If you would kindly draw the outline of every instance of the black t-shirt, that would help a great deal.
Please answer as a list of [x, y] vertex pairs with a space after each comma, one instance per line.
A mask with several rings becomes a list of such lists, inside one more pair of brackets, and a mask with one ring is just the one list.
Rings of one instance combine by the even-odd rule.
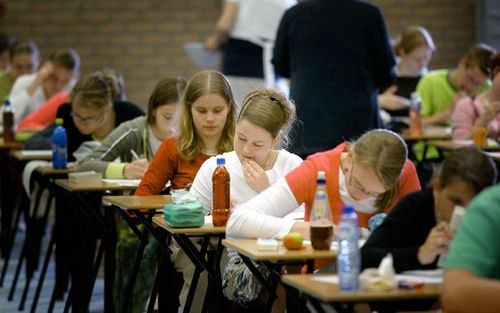
[[361, 250], [362, 260], [362, 268], [378, 267], [381, 260], [390, 252], [393, 257], [394, 267], [397, 273], [407, 270], [426, 269], [436, 268], [437, 260], [430, 264], [425, 266], [420, 264], [417, 256], [419, 247], [424, 243], [429, 233], [436, 224], [434, 209], [434, 200], [431, 187], [408, 195], [403, 198], [399, 202], [388, 215], [384, 221], [371, 235]]

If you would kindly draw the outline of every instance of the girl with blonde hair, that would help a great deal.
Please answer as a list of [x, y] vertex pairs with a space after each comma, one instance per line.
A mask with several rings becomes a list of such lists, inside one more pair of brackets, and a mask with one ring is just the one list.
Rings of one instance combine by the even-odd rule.
[[[366, 133], [353, 143], [343, 143], [331, 150], [311, 155], [298, 167], [279, 180], [275, 184], [247, 202], [233, 209], [226, 228], [227, 236], [258, 238], [256, 237], [281, 238], [292, 231], [301, 232], [305, 238], [309, 238], [309, 225], [308, 221], [316, 189], [316, 178], [318, 170], [326, 173], [326, 185], [329, 202], [334, 224], [339, 222], [343, 206], [347, 204], [355, 207], [361, 227], [368, 228], [368, 218], [378, 213], [389, 211], [403, 195], [421, 189], [413, 163], [407, 159], [407, 148], [401, 137], [391, 131], [383, 130], [373, 130]], [[285, 219], [283, 218], [303, 203], [306, 207], [305, 222]]]
[[426, 74], [428, 65], [435, 50], [435, 46], [431, 36], [427, 30], [423, 27], [418, 25], [412, 25], [405, 28], [398, 37], [394, 47], [394, 51], [397, 58], [396, 73], [396, 80], [395, 84], [388, 88], [378, 96], [379, 107], [383, 109], [390, 115], [391, 122], [384, 127], [398, 132], [408, 127], [408, 117], [411, 94], [415, 91], [418, 82], [421, 76]]
[[170, 180], [173, 189], [179, 189], [191, 184], [198, 170], [205, 160], [212, 156], [232, 150], [232, 144], [234, 133], [234, 124], [236, 112], [236, 106], [229, 83], [223, 74], [215, 71], [204, 71], [196, 74], [189, 80], [183, 96], [178, 134], [163, 141], [134, 195], [150, 195], [159, 194]]

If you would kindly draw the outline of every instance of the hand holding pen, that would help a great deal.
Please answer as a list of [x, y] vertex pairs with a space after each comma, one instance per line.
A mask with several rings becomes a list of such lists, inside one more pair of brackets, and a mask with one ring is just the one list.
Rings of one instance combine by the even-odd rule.
[[125, 166], [123, 170], [123, 174], [124, 178], [129, 179], [141, 179], [147, 170], [149, 165], [149, 161], [148, 160], [144, 158], [140, 158], [138, 154], [132, 149], [130, 151], [132, 155], [133, 159], [133, 161], [129, 163], [125, 164]]

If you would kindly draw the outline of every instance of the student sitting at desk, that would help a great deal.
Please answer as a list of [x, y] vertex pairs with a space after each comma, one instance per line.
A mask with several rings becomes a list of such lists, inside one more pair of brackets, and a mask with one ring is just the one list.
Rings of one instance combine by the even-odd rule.
[[315, 194], [317, 172], [321, 170], [326, 172], [327, 190], [331, 212], [335, 225], [339, 222], [342, 212], [342, 207], [346, 204], [353, 205], [358, 213], [360, 226], [367, 228], [369, 218], [377, 213], [389, 211], [402, 196], [420, 189], [418, 178], [413, 163], [407, 159], [407, 148], [402, 138], [389, 130], [371, 130], [352, 143], [344, 143], [331, 150], [315, 154], [307, 158], [301, 165], [251, 200], [234, 208], [228, 222], [226, 230], [228, 236], [256, 238], [260, 237], [281, 238], [291, 231], [299, 231], [305, 238], [309, 238], [309, 223], [282, 219], [304, 202], [306, 207], [305, 220], [308, 221]]
[[483, 44], [474, 44], [460, 60], [458, 64], [458, 68], [450, 70], [445, 69], [432, 71], [425, 75], [419, 82], [417, 87], [417, 91], [421, 99], [421, 106], [422, 121], [423, 125], [442, 125], [448, 123], [455, 105], [458, 100], [467, 95], [476, 95], [481, 93], [489, 87], [490, 83], [488, 80], [489, 66], [491, 57], [495, 52], [493, 48]]
[[40, 61], [40, 56], [38, 48], [33, 41], [27, 41], [25, 42], [21, 41], [16, 43], [11, 47], [9, 49], [9, 58], [11, 67], [12, 68], [0, 71], [0, 108], [11, 91], [11, 89], [18, 77], [22, 75], [26, 75], [34, 73], [38, 68]]
[[406, 28], [400, 35], [396, 42], [394, 49], [397, 57], [396, 74], [396, 83], [379, 95], [378, 100], [380, 108], [385, 110], [391, 117], [391, 121], [384, 127], [399, 132], [403, 129], [408, 127], [408, 118], [411, 95], [416, 89], [417, 84], [421, 76], [427, 73], [427, 67], [431, 59], [435, 47], [432, 38], [426, 29], [420, 26], [414, 25]]
[[[196, 174], [203, 163], [212, 156], [232, 150], [237, 108], [229, 83], [224, 75], [215, 71], [203, 71], [194, 75], [189, 81], [183, 95], [179, 129], [176, 135], [163, 141], [159, 148], [134, 195], [151, 195], [160, 194], [169, 180], [173, 189], [183, 189], [192, 183]], [[182, 272], [184, 267], [192, 265], [190, 259], [180, 253], [172, 254], [172, 259], [178, 270]], [[133, 299], [133, 307], [141, 310], [144, 306], [149, 294], [147, 289], [141, 299]], [[183, 307], [187, 296], [187, 290], [181, 293], [180, 300]], [[122, 276], [128, 274], [122, 272]], [[194, 304], [193, 309], [198, 308]]]
[[19, 76], [14, 84], [8, 97], [10, 99], [12, 106], [15, 110], [15, 125], [25, 116], [34, 111], [54, 95], [61, 91], [70, 91], [73, 87], [79, 74], [80, 66], [80, 58], [77, 52], [71, 48], [54, 52], [49, 57], [49, 59], [36, 73]]
[[[287, 99], [285, 95], [277, 91], [264, 89], [259, 89], [249, 94], [245, 99], [237, 121], [234, 142], [234, 151], [222, 154], [226, 161], [226, 167], [229, 172], [231, 180], [230, 187], [231, 200], [236, 203], [244, 203], [272, 185], [279, 178], [291, 171], [302, 162], [301, 158], [282, 149], [274, 149], [288, 142], [288, 133], [295, 119], [295, 105]], [[234, 283], [241, 280], [236, 278], [245, 274], [246, 267], [235, 252], [229, 252], [229, 261], [224, 270], [223, 279], [224, 292], [227, 298], [238, 302], [243, 301], [245, 305], [254, 300], [255, 293], [244, 286], [238, 286]], [[195, 178], [190, 192], [200, 201], [207, 210], [211, 209], [213, 200], [212, 181], [212, 175], [216, 167], [216, 158], [212, 157], [203, 163]], [[195, 265], [191, 265], [192, 271]], [[249, 271], [246, 275], [252, 275]], [[185, 274], [188, 269], [184, 269]]]
[[[117, 83], [117, 78], [109, 73], [96, 72], [80, 79], [72, 90], [70, 96], [71, 103], [65, 103], [59, 107], [56, 117], [63, 119], [63, 125], [67, 132], [68, 138], [68, 161], [75, 161], [74, 153], [85, 141], [102, 141], [120, 124], [144, 114], [142, 110], [134, 104], [126, 101], [114, 101], [119, 90]], [[27, 149], [51, 149], [51, 137], [55, 125], [51, 124], [28, 140], [24, 147]]]
[[[186, 81], [181, 78], [166, 78], [159, 81], [155, 87], [148, 101], [147, 116], [141, 116], [122, 124], [107, 136], [105, 140], [84, 159], [78, 162], [75, 171], [95, 170], [102, 173], [104, 178], [113, 178], [140, 179], [146, 171], [150, 162], [164, 139], [172, 136], [174, 126], [172, 121], [177, 110], [181, 95], [186, 85]], [[112, 162], [119, 157], [120, 163]]]
[[500, 228], [500, 186], [489, 188], [477, 196], [471, 203], [464, 217], [460, 228], [451, 245], [448, 258], [445, 264], [445, 272], [442, 302], [446, 312], [498, 312], [500, 305], [500, 237], [498, 233]]
[[403, 198], [388, 215], [383, 222], [370, 236], [362, 249], [362, 268], [377, 267], [384, 256], [391, 253], [393, 257], [393, 262], [396, 272], [411, 270], [436, 268], [438, 258], [441, 254], [446, 253], [453, 235], [449, 225], [455, 206], [465, 207], [473, 197], [484, 189], [495, 183], [497, 175], [495, 165], [489, 157], [477, 148], [472, 146], [452, 151], [444, 161], [438, 175], [433, 182], [432, 187], [409, 195]]
[[488, 137], [500, 139], [500, 53], [496, 53], [492, 58], [490, 67], [488, 71], [492, 80], [492, 85], [490, 89], [484, 93], [474, 98], [467, 97], [460, 100], [457, 104], [452, 116], [453, 136], [454, 139], [469, 139], [473, 138], [475, 133], [478, 128], [486, 128]]

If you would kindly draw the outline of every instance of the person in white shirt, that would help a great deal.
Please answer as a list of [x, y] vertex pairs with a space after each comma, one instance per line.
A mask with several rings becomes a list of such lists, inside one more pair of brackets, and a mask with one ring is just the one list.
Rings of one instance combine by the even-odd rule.
[[222, 12], [216, 24], [215, 31], [205, 42], [206, 48], [211, 50], [224, 49], [221, 71], [229, 78], [236, 101], [241, 102], [249, 92], [262, 87], [274, 87], [274, 69], [270, 61], [279, 23], [285, 11], [298, 2], [295, 0], [225, 0]]
[[[222, 154], [226, 162], [226, 167], [230, 175], [230, 192], [232, 204], [242, 203], [252, 198], [276, 182], [279, 177], [283, 176], [301, 164], [302, 159], [296, 155], [276, 147], [284, 147], [288, 141], [288, 133], [295, 120], [295, 106], [283, 93], [269, 89], [259, 89], [247, 95], [244, 101], [237, 121], [234, 139], [234, 151]], [[216, 167], [216, 157], [212, 157], [203, 163], [196, 176], [190, 191], [201, 203], [207, 211], [211, 210], [213, 197], [212, 184], [212, 174]], [[233, 274], [240, 273], [245, 266], [235, 252], [229, 252], [229, 264], [224, 271], [224, 282], [234, 280]], [[183, 274], [188, 276], [195, 267], [190, 263], [188, 268], [183, 268]], [[233, 301], [238, 296], [232, 293], [226, 293], [229, 289], [225, 287], [225, 295]], [[303, 208], [300, 208], [299, 216], [304, 217]], [[189, 282], [190, 278], [184, 280]]]
[[17, 124], [22, 118], [36, 110], [40, 106], [57, 93], [64, 91], [69, 92], [73, 87], [79, 74], [80, 64], [80, 58], [77, 52], [73, 49], [57, 50], [49, 56], [49, 60], [35, 73], [20, 76], [14, 84], [8, 97], [12, 106], [15, 110], [15, 124]]

